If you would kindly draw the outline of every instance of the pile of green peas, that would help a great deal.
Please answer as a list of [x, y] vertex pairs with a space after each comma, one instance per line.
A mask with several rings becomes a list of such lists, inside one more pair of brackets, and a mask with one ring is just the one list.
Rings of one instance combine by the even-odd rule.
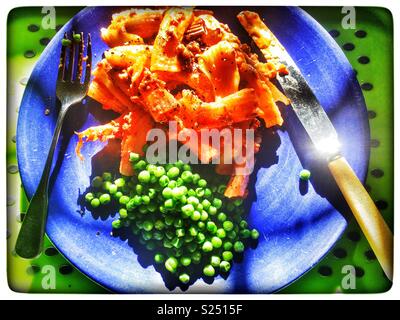
[[242, 199], [231, 200], [222, 195], [227, 187], [223, 184], [211, 186], [206, 180], [192, 170], [192, 166], [179, 161], [172, 164], [159, 165], [151, 164], [135, 153], [130, 153], [130, 161], [134, 169], [135, 175], [131, 177], [124, 176], [113, 179], [113, 175], [107, 172], [93, 178], [90, 190], [85, 195], [85, 199], [89, 206], [94, 209], [114, 203], [119, 207], [119, 217], [112, 222], [113, 229], [125, 227], [130, 228], [133, 234], [139, 237], [139, 242], [154, 253], [154, 262], [164, 266], [170, 273], [175, 274], [180, 281], [185, 284], [189, 282], [193, 265], [198, 265], [206, 277], [215, 277], [218, 272], [227, 273], [231, 268], [235, 254], [241, 254], [252, 241], [257, 241], [260, 233], [255, 229], [250, 229], [247, 222], [243, 218], [244, 208]]

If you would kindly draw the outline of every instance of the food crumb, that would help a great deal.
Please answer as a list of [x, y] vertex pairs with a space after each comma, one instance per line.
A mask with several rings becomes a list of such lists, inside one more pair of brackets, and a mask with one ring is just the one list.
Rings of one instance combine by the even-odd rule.
[[305, 169], [301, 170], [299, 175], [300, 179], [304, 181], [308, 181], [310, 179], [311, 173], [309, 170]]

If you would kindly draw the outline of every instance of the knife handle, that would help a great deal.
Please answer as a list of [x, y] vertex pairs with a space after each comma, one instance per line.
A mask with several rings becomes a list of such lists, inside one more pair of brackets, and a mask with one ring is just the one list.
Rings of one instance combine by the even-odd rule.
[[340, 157], [334, 159], [328, 163], [328, 167], [360, 227], [363, 232], [389, 280], [392, 281], [393, 271], [393, 235], [373, 201], [356, 175], [353, 170], [344, 157]]

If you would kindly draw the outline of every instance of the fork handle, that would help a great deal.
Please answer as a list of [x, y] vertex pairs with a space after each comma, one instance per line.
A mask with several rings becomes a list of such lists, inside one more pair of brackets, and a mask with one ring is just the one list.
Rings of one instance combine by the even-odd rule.
[[373, 201], [356, 175], [344, 157], [339, 157], [329, 162], [328, 166], [336, 182], [351, 210], [360, 227], [363, 232], [389, 280], [392, 281], [393, 271], [393, 235]]
[[55, 150], [59, 137], [64, 119], [67, 112], [68, 106], [63, 105], [60, 110], [57, 120], [52, 140], [43, 172], [38, 186], [31, 200], [20, 230], [16, 243], [15, 250], [18, 255], [23, 258], [31, 259], [37, 256], [41, 253], [43, 246], [43, 241], [47, 219], [48, 207], [48, 190], [49, 178]]

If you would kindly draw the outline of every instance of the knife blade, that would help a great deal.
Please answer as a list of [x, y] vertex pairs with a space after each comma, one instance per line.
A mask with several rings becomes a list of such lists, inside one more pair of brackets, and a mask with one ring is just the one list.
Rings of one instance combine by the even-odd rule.
[[239, 21], [249, 34], [269, 63], [273, 63], [278, 71], [277, 79], [290, 102], [292, 108], [308, 134], [311, 140], [319, 152], [326, 156], [329, 169], [360, 227], [363, 232], [389, 280], [392, 280], [393, 272], [393, 235], [391, 231], [368, 193], [346, 160], [340, 153], [340, 146], [336, 130], [310, 87], [293, 60], [283, 46], [255, 12], [244, 11], [238, 14]]

